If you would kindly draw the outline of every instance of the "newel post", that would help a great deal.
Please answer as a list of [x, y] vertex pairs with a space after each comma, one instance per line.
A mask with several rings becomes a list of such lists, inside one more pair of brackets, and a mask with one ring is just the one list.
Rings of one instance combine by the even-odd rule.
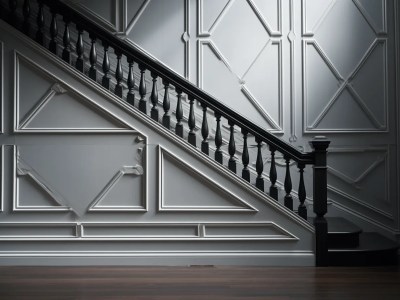
[[314, 222], [315, 230], [316, 250], [316, 266], [327, 266], [328, 246], [328, 225], [324, 216], [327, 212], [327, 149], [330, 143], [324, 136], [317, 136], [309, 143], [313, 149], [314, 156], [313, 177], [313, 210], [316, 215]]

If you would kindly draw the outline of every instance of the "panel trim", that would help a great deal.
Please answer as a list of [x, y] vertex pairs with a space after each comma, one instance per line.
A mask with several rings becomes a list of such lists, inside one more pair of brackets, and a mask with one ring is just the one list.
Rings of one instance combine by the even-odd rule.
[[[14, 89], [14, 133], [21, 133], [25, 132], [36, 133], [68, 133], [72, 132], [87, 133], [106, 133], [110, 132], [119, 133], [134, 133], [141, 134], [135, 129], [106, 108], [75, 89], [37, 64], [17, 51], [14, 51], [14, 78], [15, 82]], [[125, 127], [115, 129], [101, 128], [96, 129], [90, 128], [68, 128], [64, 129], [32, 128], [25, 128], [25, 127], [57, 93], [64, 93], [69, 92], [102, 114]], [[54, 82], [46, 94], [31, 111], [21, 124], [19, 121], [19, 92], [20, 88], [19, 75], [19, 67], [20, 61], [26, 63], [36, 71], [40, 72], [45, 77]]]
[[[229, 190], [220, 185], [212, 179], [183, 160], [170, 152], [160, 145], [158, 147], [158, 204], [158, 211], [196, 211], [219, 212], [223, 211], [226, 212], [258, 212], [258, 210]], [[183, 169], [190, 172], [196, 176], [201, 178], [201, 180], [209, 185], [214, 187], [230, 197], [237, 206], [214, 206], [210, 207], [204, 206], [171, 206], [165, 204], [164, 187], [164, 173], [165, 171], [164, 162], [165, 156], [175, 161]]]
[[0, 76], [1, 80], [0, 85], [0, 111], [1, 109], [0, 116], [0, 134], [4, 133], [4, 86], [3, 88], [4, 82], [4, 44], [0, 39]]
[[0, 212], [3, 212], [4, 208], [4, 145], [0, 145], [0, 184]]

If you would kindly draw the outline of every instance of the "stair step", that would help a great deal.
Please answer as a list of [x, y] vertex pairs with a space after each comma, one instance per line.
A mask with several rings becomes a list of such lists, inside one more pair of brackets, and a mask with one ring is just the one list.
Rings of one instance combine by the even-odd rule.
[[359, 246], [355, 248], [350, 247], [346, 247], [338, 249], [328, 249], [328, 257], [329, 265], [334, 266], [366, 266], [389, 265], [396, 265], [398, 260], [398, 256], [397, 252], [399, 247], [397, 243], [375, 232], [367, 232], [359, 234]]
[[[328, 227], [328, 248], [354, 248], [359, 246], [359, 236], [362, 231], [362, 229], [350, 221], [340, 217], [327, 217]], [[309, 222], [313, 224], [314, 219], [309, 217]]]

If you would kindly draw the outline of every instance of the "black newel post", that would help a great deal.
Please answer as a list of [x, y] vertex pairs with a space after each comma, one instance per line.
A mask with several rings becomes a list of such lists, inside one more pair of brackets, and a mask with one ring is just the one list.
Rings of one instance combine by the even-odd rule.
[[326, 266], [328, 262], [327, 260], [328, 248], [328, 225], [324, 216], [327, 212], [327, 149], [330, 143], [325, 137], [317, 136], [310, 143], [310, 144], [314, 150], [313, 183], [313, 210], [316, 215], [314, 222], [316, 243], [316, 266]]

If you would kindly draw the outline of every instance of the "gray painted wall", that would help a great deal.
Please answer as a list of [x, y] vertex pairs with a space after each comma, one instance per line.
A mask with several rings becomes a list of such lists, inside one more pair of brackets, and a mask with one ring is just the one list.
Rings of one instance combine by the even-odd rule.
[[[399, 50], [398, 32], [399, 24], [396, 14], [399, 4], [393, 0], [217, 0], [131, 0], [127, 1], [113, 0], [93, 1], [72, 1], [77, 8], [97, 19], [99, 23], [136, 45], [236, 110], [245, 114], [256, 123], [274, 132], [300, 149], [309, 150], [308, 142], [314, 135], [324, 135], [332, 140], [329, 156], [329, 195], [331, 215], [345, 215], [369, 230], [378, 230], [390, 235], [400, 233], [399, 178], [399, 135], [397, 94], [399, 65], [396, 55]], [[265, 157], [265, 170], [269, 169], [269, 160]]]
[[1, 153], [0, 264], [25, 265], [101, 264], [174, 265], [209, 264], [314, 265], [313, 227], [266, 196], [199, 151], [194, 152], [190, 145], [113, 94], [102, 89], [95, 83], [0, 20], [1, 93], [2, 113]]

